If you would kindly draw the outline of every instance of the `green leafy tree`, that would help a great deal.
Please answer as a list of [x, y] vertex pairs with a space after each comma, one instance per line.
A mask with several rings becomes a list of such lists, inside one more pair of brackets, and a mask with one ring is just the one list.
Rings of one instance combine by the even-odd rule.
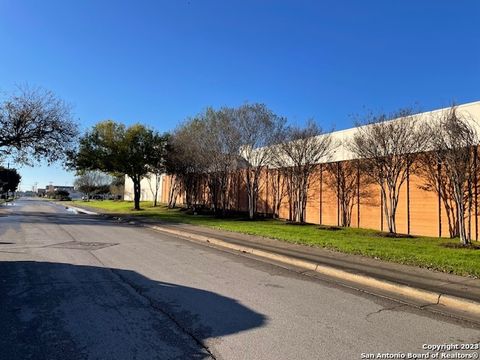
[[21, 180], [21, 176], [17, 171], [16, 169], [9, 169], [2, 167], [0, 167], [0, 186], [2, 193], [5, 193], [14, 192], [16, 191]]
[[153, 130], [146, 127], [140, 124], [136, 124], [129, 127], [111, 120], [107, 120], [97, 124], [80, 139], [78, 151], [71, 156], [72, 164], [77, 171], [96, 170], [113, 174], [123, 174], [129, 176], [133, 182], [134, 192], [134, 208], [140, 211], [141, 179], [148, 174], [152, 164], [158, 163], [158, 150], [160, 146], [164, 141], [164, 137]]

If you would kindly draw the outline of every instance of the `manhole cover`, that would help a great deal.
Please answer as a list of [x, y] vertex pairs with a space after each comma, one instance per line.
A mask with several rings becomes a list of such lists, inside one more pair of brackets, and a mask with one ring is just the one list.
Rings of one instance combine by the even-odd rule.
[[86, 242], [70, 241], [72, 242], [68, 242], [57, 244], [53, 244], [46, 247], [59, 248], [71, 249], [84, 250], [96, 250], [116, 245], [118, 245], [118, 243], [112, 243], [90, 242]]

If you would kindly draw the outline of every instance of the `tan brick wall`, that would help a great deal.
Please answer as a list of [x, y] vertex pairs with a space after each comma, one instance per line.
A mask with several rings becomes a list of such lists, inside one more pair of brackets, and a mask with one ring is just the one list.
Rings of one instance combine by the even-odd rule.
[[[423, 183], [422, 178], [412, 175], [409, 180], [409, 207], [407, 207], [407, 183], [405, 182], [401, 190], [396, 218], [397, 224], [397, 232], [402, 233], [408, 233], [408, 209], [410, 213], [410, 235], [439, 236], [438, 195], [433, 192], [428, 192], [419, 188]], [[312, 179], [309, 190], [306, 214], [306, 222], [320, 224], [320, 218], [323, 225], [338, 225], [338, 206], [335, 191], [328, 187], [326, 181], [328, 176], [327, 172], [323, 170], [321, 180], [319, 174]], [[379, 185], [368, 185], [371, 196], [367, 198], [360, 198], [360, 206], [354, 205], [351, 226], [381, 230], [381, 222], [382, 218], [380, 190]], [[240, 184], [238, 184], [238, 174], [233, 174], [230, 193], [231, 199], [229, 205], [232, 210], [248, 211], [248, 200], [243, 175], [240, 176]], [[272, 174], [276, 170], [270, 170], [268, 176], [266, 169], [261, 176], [262, 184], [258, 206], [258, 212], [271, 214], [273, 210]], [[442, 222], [441, 236], [445, 238], [449, 236], [447, 220], [442, 202], [441, 206]], [[167, 203], [170, 184], [169, 176], [165, 176], [161, 200]], [[289, 208], [288, 199], [284, 197], [280, 212], [280, 218], [287, 219], [289, 214]], [[472, 209], [472, 213], [470, 230], [474, 240], [476, 235], [474, 209]], [[383, 218], [383, 231], [388, 229], [386, 219]], [[182, 204], [183, 194], [177, 198], [177, 204]], [[208, 200], [208, 190], [204, 189], [205, 199]], [[358, 224], [358, 214], [357, 207], [360, 211], [360, 224]], [[365, 186], [361, 182], [360, 186]]]

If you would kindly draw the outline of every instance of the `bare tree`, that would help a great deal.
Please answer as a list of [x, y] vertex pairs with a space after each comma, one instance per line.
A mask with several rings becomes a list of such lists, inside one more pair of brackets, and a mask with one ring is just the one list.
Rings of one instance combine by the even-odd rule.
[[348, 146], [353, 153], [362, 160], [362, 171], [380, 186], [383, 209], [390, 233], [396, 233], [396, 214], [400, 191], [408, 175], [416, 172], [419, 164], [417, 160], [421, 152], [425, 150], [427, 145], [427, 133], [422, 127], [414, 113], [411, 109], [402, 109], [390, 115], [382, 114], [375, 116], [369, 115], [364, 122], [358, 124], [357, 131]]
[[287, 187], [287, 175], [283, 168], [275, 168], [270, 170], [271, 176], [271, 184], [273, 203], [272, 207], [273, 211], [273, 218], [279, 218], [280, 211], [283, 201], [288, 194]]
[[276, 154], [276, 160], [277, 165], [282, 167], [287, 180], [287, 188], [290, 204], [290, 220], [300, 223], [304, 223], [306, 214], [306, 206], [308, 198], [308, 190], [312, 181], [319, 174], [315, 170], [320, 162], [328, 160], [333, 150], [331, 135], [323, 133], [321, 129], [314, 121], [310, 120], [305, 127], [301, 127], [291, 126], [286, 129], [285, 141], [278, 145], [278, 151]]
[[249, 217], [252, 220], [257, 212], [257, 208], [259, 193], [264, 185], [260, 180], [262, 172], [272, 160], [273, 152], [272, 145], [279, 141], [279, 137], [282, 131], [285, 121], [284, 119], [276, 115], [263, 104], [245, 104], [235, 110], [234, 125], [239, 133], [241, 146], [240, 154], [245, 161], [243, 175], [244, 175], [248, 199]]
[[327, 177], [325, 177], [326, 184], [330, 189], [334, 191], [337, 197], [340, 211], [340, 225], [344, 227], [349, 227], [351, 224], [352, 212], [354, 205], [358, 204], [359, 198], [366, 199], [371, 198], [371, 193], [369, 190], [369, 178], [361, 176], [360, 167], [360, 161], [346, 161], [330, 163], [326, 164]]
[[444, 166], [439, 162], [437, 157], [429, 151], [422, 155], [419, 159], [422, 165], [418, 170], [418, 174], [425, 182], [417, 186], [424, 191], [434, 192], [439, 196], [443, 204], [448, 225], [449, 235], [452, 238], [459, 236], [457, 216], [457, 207], [455, 199], [453, 195], [454, 192], [453, 188], [452, 179], [448, 177]]
[[[169, 178], [170, 182], [169, 187], [168, 197], [167, 204], [168, 208], [172, 209], [176, 207], [177, 199], [179, 194], [182, 187], [182, 184], [178, 178], [178, 176], [174, 174], [171, 174]], [[187, 204], [188, 207], [192, 206], [190, 204], [190, 206]]]
[[114, 175], [113, 178], [109, 188], [110, 193], [114, 196], [115, 199], [123, 199], [125, 191], [125, 187], [124, 184], [125, 180], [125, 176], [119, 175]]
[[153, 207], [156, 207], [158, 204], [158, 194], [160, 187], [162, 179], [162, 173], [155, 171], [156, 172], [151, 172], [146, 178], [153, 200], [152, 199]]
[[170, 180], [168, 201], [169, 207], [174, 207], [181, 188], [185, 193], [186, 206], [193, 209], [201, 200], [201, 186], [206, 176], [209, 164], [209, 159], [204, 147], [203, 139], [206, 133], [206, 126], [205, 122], [198, 118], [194, 118], [180, 125], [174, 132], [167, 143], [167, 150], [165, 167]]
[[165, 165], [166, 161], [167, 146], [167, 142], [169, 138], [169, 135], [162, 135], [156, 134], [156, 141], [153, 146], [154, 150], [148, 165], [150, 174], [147, 178], [147, 180], [153, 199], [153, 206], [156, 207], [158, 202], [158, 193], [162, 179], [162, 175], [165, 171], [166, 167]]
[[203, 118], [206, 125], [202, 141], [203, 151], [207, 156], [208, 161], [207, 180], [211, 202], [213, 209], [217, 215], [224, 215], [230, 200], [229, 196], [231, 183], [230, 178], [235, 171], [239, 166], [240, 158], [239, 154], [240, 142], [240, 137], [237, 129], [234, 124], [234, 109], [228, 108], [223, 108], [219, 110], [215, 110], [210, 108], [203, 114]]
[[[430, 128], [430, 137], [431, 151], [427, 154], [431, 155], [433, 160], [443, 169], [440, 174], [438, 181], [447, 181], [447, 187], [438, 187], [442, 197], [452, 198], [455, 209], [455, 215], [457, 223], [456, 228], [460, 241], [464, 245], [468, 245], [471, 241], [471, 235], [467, 230], [466, 219], [470, 217], [469, 210], [471, 210], [473, 197], [472, 186], [476, 180], [476, 173], [478, 169], [476, 162], [476, 147], [478, 144], [478, 136], [474, 127], [467, 117], [459, 112], [454, 105], [449, 109], [442, 112], [438, 118], [434, 120]], [[450, 189], [450, 193], [446, 192]]]
[[99, 189], [110, 185], [111, 181], [111, 177], [99, 171], [80, 171], [74, 181], [74, 186], [79, 190], [86, 195], [86, 200], [89, 201], [92, 195], [96, 193]]
[[70, 107], [65, 102], [58, 98], [50, 91], [38, 88], [32, 88], [26, 86], [18, 88], [16, 93], [14, 93], [0, 104], [0, 155], [8, 155], [13, 156], [20, 162], [31, 164], [33, 160], [41, 160], [54, 161], [65, 158], [65, 152], [71, 150], [77, 135], [77, 127], [72, 118]]

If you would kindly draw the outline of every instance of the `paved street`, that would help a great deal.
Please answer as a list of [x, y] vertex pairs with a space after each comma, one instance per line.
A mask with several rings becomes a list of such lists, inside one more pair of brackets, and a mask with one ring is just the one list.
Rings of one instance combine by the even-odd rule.
[[0, 209], [0, 359], [206, 359], [212, 357], [218, 359], [360, 359], [361, 353], [394, 352], [422, 352], [422, 344], [436, 344], [480, 341], [480, 329], [466, 323], [351, 290], [249, 258], [221, 251], [131, 225], [117, 224], [99, 217], [75, 214], [51, 203], [32, 200], [22, 200]]

